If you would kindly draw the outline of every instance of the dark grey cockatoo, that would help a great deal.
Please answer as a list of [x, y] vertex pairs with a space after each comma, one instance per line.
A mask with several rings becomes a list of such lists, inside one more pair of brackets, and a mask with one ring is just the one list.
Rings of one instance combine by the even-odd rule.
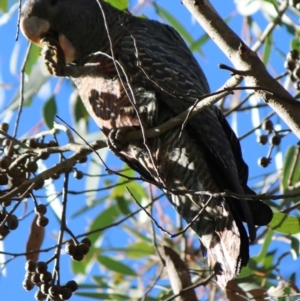
[[248, 167], [243, 160], [239, 142], [220, 110], [215, 106], [209, 107], [188, 121], [183, 130], [177, 126], [160, 135], [150, 138], [121, 142], [122, 133], [141, 128], [145, 131], [161, 124], [188, 109], [200, 97], [210, 92], [205, 75], [183, 40], [173, 28], [155, 21], [139, 18], [118, 10], [103, 1], [91, 0], [26, 0], [21, 11], [21, 30], [28, 39], [43, 47], [43, 56], [50, 72], [55, 75], [71, 77], [77, 87], [82, 100], [90, 114], [106, 136], [113, 151], [146, 179], [154, 183], [165, 191], [168, 198], [179, 214], [189, 223], [202, 211], [190, 226], [199, 237], [203, 246], [207, 251], [209, 265], [216, 274], [217, 283], [224, 289], [228, 281], [233, 278], [249, 260], [249, 237], [242, 222], [246, 223], [251, 241], [255, 239], [256, 225], [267, 225], [272, 218], [272, 211], [267, 205], [259, 201], [249, 201], [226, 197], [214, 197], [192, 193], [197, 191], [222, 192], [228, 190], [242, 195], [255, 193], [247, 186], [248, 174]]

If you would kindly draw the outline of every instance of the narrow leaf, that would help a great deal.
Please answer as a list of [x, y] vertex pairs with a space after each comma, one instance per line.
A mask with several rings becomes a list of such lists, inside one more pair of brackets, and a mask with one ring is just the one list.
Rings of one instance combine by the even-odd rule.
[[49, 129], [53, 128], [53, 124], [54, 118], [57, 112], [57, 108], [55, 98], [55, 96], [51, 96], [46, 102], [43, 109], [43, 115], [45, 123]]
[[277, 232], [288, 234], [296, 234], [300, 232], [300, 222], [299, 218], [282, 213], [278, 212], [274, 212], [273, 218], [269, 225], [270, 228]]
[[106, 256], [101, 255], [99, 256], [98, 257], [98, 261], [104, 266], [110, 270], [121, 274], [129, 275], [133, 276], [137, 276], [136, 272], [122, 262], [118, 261]]

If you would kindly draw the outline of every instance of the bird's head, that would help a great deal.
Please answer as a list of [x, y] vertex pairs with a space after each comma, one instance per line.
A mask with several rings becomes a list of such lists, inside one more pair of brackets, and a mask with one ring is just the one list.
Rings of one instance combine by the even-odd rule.
[[50, 37], [56, 39], [59, 43], [65, 55], [66, 61], [68, 63], [97, 51], [101, 50], [101, 43], [103, 43], [103, 36], [107, 34], [103, 30], [103, 17], [97, 0], [28, 0], [22, 5], [21, 14], [20, 28], [25, 37], [35, 44], [41, 46], [41, 40], [46, 37]]

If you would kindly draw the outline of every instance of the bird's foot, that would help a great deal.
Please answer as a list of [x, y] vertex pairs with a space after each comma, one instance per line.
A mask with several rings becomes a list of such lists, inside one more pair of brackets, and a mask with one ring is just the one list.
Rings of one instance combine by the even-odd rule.
[[111, 130], [108, 135], [107, 142], [109, 149], [113, 151], [115, 153], [117, 153], [121, 151], [126, 148], [129, 143], [129, 142], [126, 138], [126, 133], [131, 132], [136, 130], [136, 127], [126, 126], [127, 127], [123, 127]]
[[58, 76], [66, 76], [65, 71], [66, 64], [65, 63], [65, 56], [63, 51], [59, 43], [55, 38], [49, 37], [45, 37], [40, 41], [43, 46], [42, 50], [41, 55], [43, 58], [48, 71], [51, 75]]

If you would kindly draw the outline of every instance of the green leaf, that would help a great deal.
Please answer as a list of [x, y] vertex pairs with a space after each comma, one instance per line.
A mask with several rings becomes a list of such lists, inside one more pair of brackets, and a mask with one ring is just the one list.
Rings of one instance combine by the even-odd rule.
[[100, 263], [110, 270], [121, 274], [133, 276], [137, 276], [136, 272], [130, 268], [130, 267], [119, 261], [113, 259], [109, 257], [101, 255], [100, 254], [97, 258]]
[[278, 212], [274, 212], [272, 221], [270, 222], [268, 226], [272, 229], [277, 232], [288, 234], [296, 234], [300, 232], [300, 219], [297, 217]]
[[123, 10], [128, 8], [129, 4], [128, 0], [105, 0], [106, 2], [110, 4], [116, 8], [120, 10]]
[[271, 35], [267, 37], [264, 44], [263, 61], [263, 62], [266, 66], [268, 62], [270, 57], [273, 41], [273, 40]]
[[[283, 175], [281, 183], [281, 190], [282, 194], [293, 193], [293, 194], [300, 193], [300, 189], [299, 185], [294, 185], [300, 182], [300, 159], [298, 155], [298, 147], [292, 146], [287, 151], [284, 162], [283, 169]], [[289, 207], [292, 202], [296, 203], [296, 202], [300, 201], [300, 196], [297, 197], [291, 198], [284, 200], [284, 206]]]
[[[189, 45], [193, 45], [196, 43], [194, 39], [181, 23], [168, 11], [163, 8], [155, 2], [150, 3], [153, 5], [156, 10], [158, 15], [159, 15], [168, 22], [171, 26], [175, 28], [181, 36]], [[200, 47], [193, 47], [193, 49], [203, 55], [203, 54], [199, 48]], [[204, 35], [202, 42], [202, 44], [207, 41], [204, 37], [205, 37]]]
[[122, 214], [126, 215], [130, 214], [131, 210], [130, 212], [129, 205], [129, 201], [124, 197], [116, 197], [116, 201]]
[[85, 213], [90, 210], [95, 209], [95, 207], [101, 204], [106, 200], [110, 197], [109, 196], [105, 196], [103, 197], [102, 197], [93, 201], [93, 202], [89, 204], [84, 206], [74, 213], [72, 214], [71, 218], [74, 218], [79, 216]]
[[[89, 230], [90, 231], [95, 231], [95, 230], [103, 228], [108, 227], [113, 223], [120, 214], [120, 211], [117, 205], [113, 205], [103, 211], [96, 217]], [[104, 232], [100, 230], [100, 231], [96, 233], [89, 236], [92, 242], [92, 244], [97, 240], [100, 235]]]
[[[36, 63], [39, 57], [41, 49], [36, 45], [35, 44], [31, 44], [31, 46], [28, 57], [26, 62], [25, 69], [25, 73], [28, 75], [30, 75], [32, 70], [33, 65]], [[2, 0], [0, 1], [1, 2]]]
[[253, 259], [254, 261], [255, 259], [256, 263], [261, 263], [259, 262], [263, 261], [263, 260], [267, 253], [268, 249], [269, 246], [272, 240], [272, 239], [274, 232], [270, 229], [269, 228], [264, 238], [264, 242], [263, 242], [261, 250], [258, 256], [254, 256]]
[[[133, 258], [138, 258], [147, 257], [151, 255], [155, 254], [154, 246], [151, 244], [143, 242], [139, 242], [130, 245], [125, 248], [109, 248], [109, 251], [120, 252], [126, 253], [128, 257]], [[106, 250], [101, 249], [104, 251]]]
[[7, 12], [8, 6], [8, 0], [1, 0], [0, 3], [0, 11], [5, 12]]
[[137, 229], [134, 229], [129, 227], [124, 224], [121, 226], [134, 237], [137, 238], [139, 238], [144, 241], [150, 243], [152, 243], [152, 238], [150, 238], [143, 234]]
[[46, 102], [43, 109], [43, 115], [45, 123], [49, 129], [51, 129], [53, 128], [53, 124], [54, 118], [57, 112], [57, 108], [55, 98], [55, 96], [51, 96]]
[[117, 301], [122, 300], [126, 300], [128, 301], [128, 296], [123, 295], [119, 294], [115, 294], [99, 293], [92, 293], [76, 292], [75, 295], [80, 296], [86, 297], [98, 300], [113, 300]]
[[79, 96], [77, 96], [73, 105], [73, 107], [75, 122], [77, 123], [82, 119], [84, 119], [87, 123], [89, 120], [90, 116], [87, 111], [81, 100]]
[[155, 250], [153, 245], [143, 242], [139, 242], [128, 246], [126, 250], [125, 250], [129, 257], [137, 258], [149, 256], [155, 254]]
[[299, 51], [300, 51], [300, 40], [298, 39], [292, 39], [291, 42], [291, 49], [295, 49]]

